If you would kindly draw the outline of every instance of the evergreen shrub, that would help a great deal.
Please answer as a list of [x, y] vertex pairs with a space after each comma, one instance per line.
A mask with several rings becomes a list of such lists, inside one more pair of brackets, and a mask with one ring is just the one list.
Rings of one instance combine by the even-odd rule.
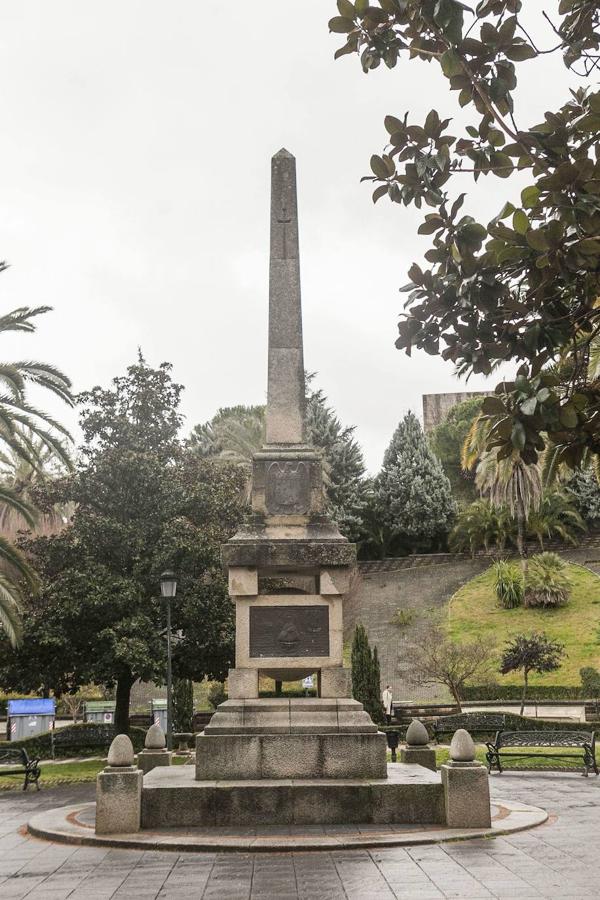
[[529, 564], [524, 601], [526, 607], [536, 607], [555, 608], [563, 605], [568, 601], [571, 591], [571, 583], [568, 577], [566, 564], [557, 553], [545, 552], [532, 557]]
[[515, 566], [503, 560], [493, 563], [494, 583], [496, 595], [502, 606], [506, 609], [512, 609], [522, 605], [524, 591], [522, 574]]
[[352, 677], [352, 692], [354, 699], [359, 701], [375, 723], [382, 724], [385, 720], [384, 710], [381, 698], [380, 670], [377, 647], [371, 649], [365, 627], [358, 623], [355, 629], [351, 655]]

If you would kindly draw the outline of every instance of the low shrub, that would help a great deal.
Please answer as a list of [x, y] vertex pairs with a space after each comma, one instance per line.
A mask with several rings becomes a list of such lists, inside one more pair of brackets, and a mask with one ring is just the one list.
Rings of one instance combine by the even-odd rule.
[[529, 563], [524, 601], [525, 606], [532, 607], [555, 608], [563, 605], [568, 601], [571, 591], [571, 583], [567, 574], [567, 565], [558, 554], [550, 552], [544, 552], [533, 557]]
[[585, 698], [596, 698], [600, 697], [600, 672], [593, 667], [584, 667], [580, 669], [580, 675], [582, 687], [582, 693]]
[[397, 608], [390, 621], [390, 624], [400, 628], [406, 627], [413, 623], [415, 616], [415, 611], [410, 608], [403, 609]]
[[496, 595], [502, 606], [506, 609], [512, 609], [522, 605], [524, 591], [522, 574], [515, 566], [505, 560], [501, 560], [494, 563], [492, 567], [494, 574], [494, 583]]
[[[463, 701], [511, 701], [520, 702], [523, 689], [522, 685], [516, 684], [508, 684], [488, 683], [477, 685], [473, 684], [467, 685], [463, 688]], [[578, 700], [583, 698], [582, 688], [578, 685], [532, 685], [529, 690], [528, 704], [534, 703], [541, 700], [557, 701], [564, 700]]]
[[214, 682], [209, 689], [207, 698], [210, 705], [215, 710], [219, 705], [227, 700], [228, 696], [223, 683], [219, 682]]

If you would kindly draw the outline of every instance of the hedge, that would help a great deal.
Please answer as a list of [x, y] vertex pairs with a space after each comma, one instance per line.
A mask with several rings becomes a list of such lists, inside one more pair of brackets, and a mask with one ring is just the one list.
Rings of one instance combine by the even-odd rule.
[[[594, 723], [584, 723], [572, 721], [560, 721], [537, 718], [523, 717], [517, 714], [505, 713], [505, 731], [564, 731], [589, 732], [594, 730]], [[379, 730], [385, 732], [395, 732], [399, 734], [400, 740], [404, 742], [408, 725], [398, 724], [399, 725], [380, 726]], [[481, 741], [494, 739], [495, 731], [489, 732], [467, 728], [472, 737]], [[434, 737], [434, 721], [445, 717], [435, 717], [427, 722], [422, 720], [432, 741]], [[452, 736], [448, 733], [443, 739], [449, 743]], [[503, 714], [500, 710], [491, 715], [498, 715]], [[473, 715], [479, 716], [486, 714], [477, 712]], [[465, 717], [474, 713], [464, 713]]]
[[[463, 688], [462, 697], [463, 702], [482, 700], [491, 702], [496, 701], [514, 701], [520, 703], [522, 694], [522, 686], [492, 683], [484, 685], [468, 685]], [[585, 699], [583, 693], [581, 685], [574, 686], [556, 685], [536, 686], [530, 686], [526, 700], [527, 704], [533, 703], [537, 700], [552, 700], [552, 701]]]
[[[66, 758], [80, 756], [100, 755], [106, 753], [114, 736], [114, 726], [101, 723], [82, 723], [63, 727], [55, 731], [55, 748], [54, 757], [59, 758]], [[29, 756], [47, 759], [52, 757], [52, 736], [50, 731], [27, 738], [13, 741], [0, 741], [0, 752], [9, 749], [25, 748]], [[146, 731], [142, 728], [132, 726], [129, 733], [136, 753], [143, 749]]]

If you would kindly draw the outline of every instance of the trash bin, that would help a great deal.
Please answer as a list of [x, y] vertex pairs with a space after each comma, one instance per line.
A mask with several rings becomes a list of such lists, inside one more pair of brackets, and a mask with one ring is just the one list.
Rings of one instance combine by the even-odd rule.
[[167, 731], [167, 699], [153, 699], [151, 702], [151, 707], [152, 723], [160, 725], [161, 728], [166, 735]]
[[12, 741], [20, 740], [50, 731], [54, 728], [56, 704], [54, 699], [26, 698], [28, 699], [9, 700], [7, 706], [7, 740]]
[[115, 710], [116, 705], [115, 701], [87, 701], [84, 706], [84, 722], [94, 722], [108, 724], [114, 724]]

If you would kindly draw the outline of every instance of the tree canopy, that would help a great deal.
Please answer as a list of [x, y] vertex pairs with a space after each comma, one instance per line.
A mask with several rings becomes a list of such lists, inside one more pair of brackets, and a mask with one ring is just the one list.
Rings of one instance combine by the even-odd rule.
[[174, 658], [174, 674], [183, 678], [224, 677], [233, 658], [234, 612], [220, 564], [220, 545], [235, 529], [243, 513], [242, 492], [244, 476], [238, 467], [204, 459], [183, 450], [177, 435], [181, 421], [178, 408], [181, 387], [172, 381], [168, 364], [151, 369], [142, 358], [107, 390], [98, 388], [81, 396], [81, 424], [85, 441], [75, 473], [47, 486], [40, 495], [40, 503], [72, 502], [77, 504], [71, 523], [60, 534], [24, 541], [24, 548], [40, 575], [40, 590], [26, 592], [24, 617], [25, 639], [22, 650], [0, 652], [0, 679], [5, 686], [20, 690], [73, 691], [89, 681], [117, 690], [116, 725], [127, 731], [130, 687], [137, 678], [162, 682], [165, 673], [164, 610], [159, 595], [159, 575], [167, 567], [177, 571], [179, 585], [173, 606], [173, 629], [182, 633]]
[[420, 549], [423, 544], [427, 548], [437, 541], [444, 541], [453, 520], [456, 510], [450, 484], [439, 462], [430, 449], [419, 422], [415, 415], [409, 412], [399, 424], [384, 455], [383, 466], [374, 483], [374, 517], [380, 524], [390, 542], [400, 537], [404, 538], [413, 550]]
[[[541, 3], [524, 24], [523, 0], [483, 0], [477, 3], [443, 0], [338, 0], [338, 15], [330, 20], [330, 30], [345, 37], [335, 57], [357, 53], [365, 73], [384, 63], [391, 70], [400, 59], [437, 65], [468, 119], [464, 129], [432, 108], [422, 123], [413, 121], [408, 112], [386, 116], [387, 142], [383, 153], [372, 155], [370, 180], [375, 183], [374, 202], [386, 195], [395, 204], [430, 207], [418, 232], [432, 237], [424, 266], [413, 264], [408, 274], [406, 313], [401, 318], [396, 346], [410, 354], [415, 347], [454, 363], [459, 373], [489, 373], [506, 360], [520, 364], [514, 382], [501, 383], [482, 408], [492, 420], [488, 446], [499, 448], [500, 459], [516, 451], [526, 464], [534, 463], [549, 441], [558, 447], [561, 461], [575, 467], [587, 451], [600, 452], [598, 357], [600, 342], [600, 159], [599, 148], [600, 92], [585, 86], [570, 91], [566, 79], [563, 102], [546, 112], [541, 122], [527, 122], [527, 108], [518, 108], [518, 77], [534, 78], [536, 60], [549, 53], [559, 54], [570, 73], [585, 79], [595, 74], [600, 60], [600, 8], [595, 0], [562, 0], [548, 13]], [[487, 224], [465, 212], [467, 185], [489, 175], [508, 180], [517, 173], [529, 176], [518, 202], [503, 202]]]

